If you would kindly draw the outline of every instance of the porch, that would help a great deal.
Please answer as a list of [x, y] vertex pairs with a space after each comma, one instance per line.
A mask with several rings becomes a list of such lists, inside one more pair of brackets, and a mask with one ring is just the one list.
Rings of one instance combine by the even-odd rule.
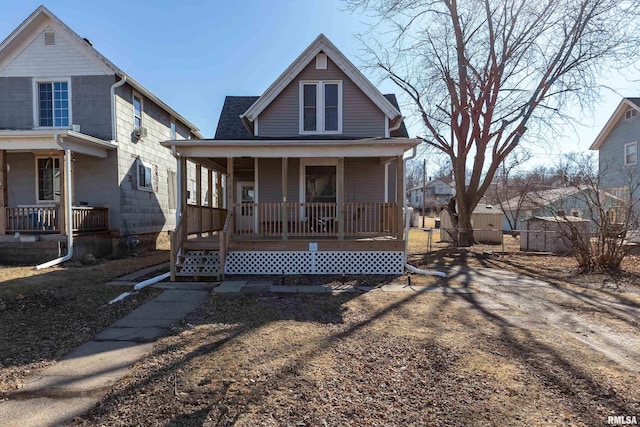
[[[38, 205], [24, 206], [7, 207], [0, 209], [0, 235], [17, 233], [24, 234], [58, 234], [63, 233], [64, 213], [59, 206], [42, 206]], [[70, 219], [74, 233], [96, 232], [107, 231], [109, 227], [109, 208], [101, 207], [73, 206]]]

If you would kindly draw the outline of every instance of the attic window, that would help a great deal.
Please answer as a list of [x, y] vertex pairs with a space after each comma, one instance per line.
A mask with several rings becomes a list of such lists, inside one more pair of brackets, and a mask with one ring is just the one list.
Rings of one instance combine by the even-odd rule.
[[326, 70], [327, 68], [327, 58], [326, 54], [322, 53], [319, 53], [316, 57], [316, 69], [321, 70]]
[[49, 31], [44, 33], [44, 44], [47, 46], [55, 45], [55, 32]]
[[631, 108], [630, 108], [625, 111], [625, 120], [628, 120], [639, 115], [638, 110]]

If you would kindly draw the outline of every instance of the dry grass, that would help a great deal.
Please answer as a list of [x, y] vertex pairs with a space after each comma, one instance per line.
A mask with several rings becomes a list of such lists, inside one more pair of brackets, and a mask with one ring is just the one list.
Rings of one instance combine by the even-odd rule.
[[0, 266], [0, 374], [0, 395], [18, 387], [29, 374], [51, 363], [75, 347], [88, 340], [97, 332], [133, 309], [158, 291], [146, 290], [117, 305], [106, 305], [109, 301], [124, 291], [122, 287], [104, 286], [105, 283], [121, 275], [132, 272], [144, 267], [168, 261], [168, 251], [156, 251], [140, 257], [108, 261], [98, 265], [89, 267], [70, 262], [66, 266], [37, 271], [31, 267], [14, 267]]

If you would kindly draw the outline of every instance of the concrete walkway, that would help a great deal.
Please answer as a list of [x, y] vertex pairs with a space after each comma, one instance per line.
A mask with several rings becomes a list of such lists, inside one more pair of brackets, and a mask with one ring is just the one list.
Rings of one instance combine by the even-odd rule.
[[[198, 308], [207, 299], [211, 292], [225, 294], [304, 293], [320, 294], [336, 292], [426, 292], [469, 293], [468, 289], [461, 288], [408, 286], [405, 282], [397, 281], [378, 287], [339, 285], [313, 286], [290, 286], [274, 285], [272, 281], [224, 281], [220, 283], [200, 282], [161, 282], [152, 286], [165, 290], [162, 294], [141, 306], [96, 335], [93, 339], [74, 350], [58, 362], [46, 368], [26, 382], [23, 388], [9, 395], [9, 400], [0, 403], [0, 426], [58, 426], [86, 412], [98, 402], [115, 382], [124, 377], [131, 366], [151, 352], [154, 341], [165, 334], [170, 327]], [[108, 285], [132, 286], [138, 278], [150, 273], [159, 267], [154, 266], [120, 278]]]

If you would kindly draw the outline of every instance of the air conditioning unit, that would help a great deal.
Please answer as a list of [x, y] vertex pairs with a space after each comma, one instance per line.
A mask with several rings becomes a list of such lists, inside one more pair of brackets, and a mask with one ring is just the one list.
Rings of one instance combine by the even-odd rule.
[[134, 128], [134, 135], [138, 138], [142, 138], [147, 136], [147, 128], [140, 126]]

